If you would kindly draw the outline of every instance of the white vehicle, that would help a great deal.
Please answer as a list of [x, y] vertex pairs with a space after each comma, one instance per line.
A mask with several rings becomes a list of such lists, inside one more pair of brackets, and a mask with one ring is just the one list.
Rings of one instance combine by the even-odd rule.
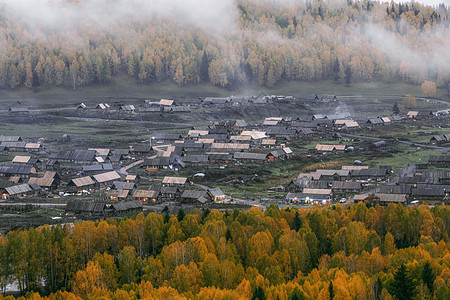
[[339, 201], [339, 203], [345, 203], [348, 201], [344, 198], [341, 198]]

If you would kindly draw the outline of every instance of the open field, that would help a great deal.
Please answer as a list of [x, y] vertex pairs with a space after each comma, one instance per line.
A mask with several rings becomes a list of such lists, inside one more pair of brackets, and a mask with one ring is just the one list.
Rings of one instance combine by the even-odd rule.
[[[272, 88], [249, 86], [227, 89], [204, 83], [194, 85], [178, 86], [171, 82], [147, 85], [137, 83], [127, 76], [117, 75], [104, 84], [95, 84], [79, 87], [75, 90], [68, 88], [56, 87], [49, 89], [44, 88], [28, 89], [23, 87], [12, 90], [0, 90], [0, 99], [2, 103], [19, 101], [31, 106], [48, 107], [56, 105], [68, 105], [82, 102], [91, 103], [119, 101], [130, 99], [153, 99], [166, 98], [195, 97], [242, 95], [279, 94], [296, 96], [300, 94], [325, 94], [347, 96], [357, 102], [362, 98], [383, 99], [388, 96], [401, 101], [401, 97], [407, 94], [418, 96], [422, 94], [420, 85], [414, 85], [403, 83], [365, 82], [354, 83], [350, 86], [338, 85], [331, 81], [304, 82], [300, 81], [282, 81]], [[436, 96], [440, 98], [447, 97], [445, 89], [438, 89]]]

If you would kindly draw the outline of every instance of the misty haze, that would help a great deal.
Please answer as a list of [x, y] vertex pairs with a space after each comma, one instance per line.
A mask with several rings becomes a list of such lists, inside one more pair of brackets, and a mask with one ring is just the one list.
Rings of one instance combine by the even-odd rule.
[[448, 0], [401, 1], [343, 0], [0, 0], [0, 299], [312, 299], [450, 299], [450, 13]]

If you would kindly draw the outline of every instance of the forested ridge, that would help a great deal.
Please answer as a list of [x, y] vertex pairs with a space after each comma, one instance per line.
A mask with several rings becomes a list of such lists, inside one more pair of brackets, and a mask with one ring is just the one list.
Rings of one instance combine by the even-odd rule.
[[[35, 87], [46, 88], [56, 86], [76, 87], [93, 83], [104, 83], [117, 74], [124, 74], [143, 84], [173, 81], [179, 85], [193, 84], [204, 81], [223, 87], [247, 84], [271, 87], [281, 80], [298, 80], [309, 81], [331, 79], [339, 84], [345, 83], [346, 73], [350, 74], [351, 82], [375, 80], [386, 81], [403, 81], [418, 84], [426, 80], [435, 81], [438, 86], [446, 86], [449, 81], [450, 60], [448, 51], [450, 42], [450, 24], [448, 7], [441, 5], [435, 8], [412, 2], [399, 4], [363, 0], [294, 2], [286, 1], [238, 0], [235, 4], [234, 21], [228, 30], [210, 31], [193, 23], [183, 23], [175, 17], [160, 14], [140, 16], [139, 10], [132, 18], [111, 19], [103, 28], [88, 18], [83, 18], [83, 10], [77, 18], [62, 19], [54, 28], [24, 21], [20, 17], [20, 10], [15, 13], [0, 7], [0, 88]], [[49, 1], [56, 6], [54, 14], [59, 14], [58, 8], [64, 4], [75, 10], [86, 1]]]
[[448, 238], [450, 231], [450, 208], [443, 206], [430, 209], [426, 206], [404, 208], [400, 205], [367, 207], [364, 203], [347, 207], [338, 205], [330, 208], [312, 209], [281, 209], [272, 205], [263, 212], [256, 208], [246, 211], [194, 211], [186, 215], [181, 209], [176, 216], [152, 213], [121, 220], [109, 219], [76, 223], [72, 226], [45, 226], [35, 229], [12, 231], [0, 237], [0, 285], [3, 290], [7, 282], [16, 282], [26, 298], [41, 299], [37, 292], [49, 299], [98, 299], [159, 299], [164, 298], [219, 299], [330, 299], [392, 299], [393, 294], [399, 299], [450, 299], [450, 250]]

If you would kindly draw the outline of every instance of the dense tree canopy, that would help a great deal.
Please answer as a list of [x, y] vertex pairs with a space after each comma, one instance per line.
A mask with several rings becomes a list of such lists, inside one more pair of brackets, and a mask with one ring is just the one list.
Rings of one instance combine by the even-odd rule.
[[0, 88], [66, 86], [75, 88], [81, 85], [106, 82], [113, 76], [123, 73], [143, 84], [170, 80], [180, 85], [208, 81], [215, 85], [226, 86], [246, 83], [271, 87], [281, 80], [302, 80], [306, 81], [332, 79], [339, 83], [374, 80], [388, 81], [399, 80], [420, 84], [425, 80], [430, 80], [441, 86], [448, 84], [450, 68], [448, 54], [450, 35], [448, 7], [441, 5], [435, 8], [424, 6], [414, 2], [397, 4], [373, 2], [368, 0], [275, 2], [259, 0], [239, 0], [236, 4], [236, 24], [229, 24], [229, 30], [217, 33], [198, 27], [194, 24], [184, 24], [169, 16], [151, 15], [143, 18], [125, 19], [114, 20], [105, 28], [89, 20], [67, 19], [58, 29], [50, 30], [39, 25], [19, 22], [15, 16], [0, 10], [0, 34], [2, 38], [0, 45]]
[[264, 211], [254, 208], [248, 211], [219, 212], [214, 210], [207, 214], [197, 211], [190, 212], [181, 220], [173, 216], [164, 221], [162, 216], [152, 213], [118, 221], [111, 219], [81, 222], [71, 225], [45, 226], [25, 231], [12, 231], [0, 238], [0, 284], [3, 290], [8, 282], [16, 282], [23, 293], [37, 291], [50, 295], [49, 300], [62, 297], [82, 298], [106, 295], [107, 299], [142, 298], [145, 294], [151, 298], [172, 297], [203, 299], [248, 299], [252, 297], [272, 299], [330, 299], [332, 295], [336, 299], [378, 299], [391, 295], [410, 294], [434, 296], [438, 299], [447, 299], [450, 295], [450, 246], [448, 238], [450, 231], [450, 208], [442, 206], [430, 209], [425, 206], [404, 209], [400, 204], [386, 207], [366, 207], [363, 203], [349, 207], [341, 206], [319, 209], [281, 209], [272, 205]]

